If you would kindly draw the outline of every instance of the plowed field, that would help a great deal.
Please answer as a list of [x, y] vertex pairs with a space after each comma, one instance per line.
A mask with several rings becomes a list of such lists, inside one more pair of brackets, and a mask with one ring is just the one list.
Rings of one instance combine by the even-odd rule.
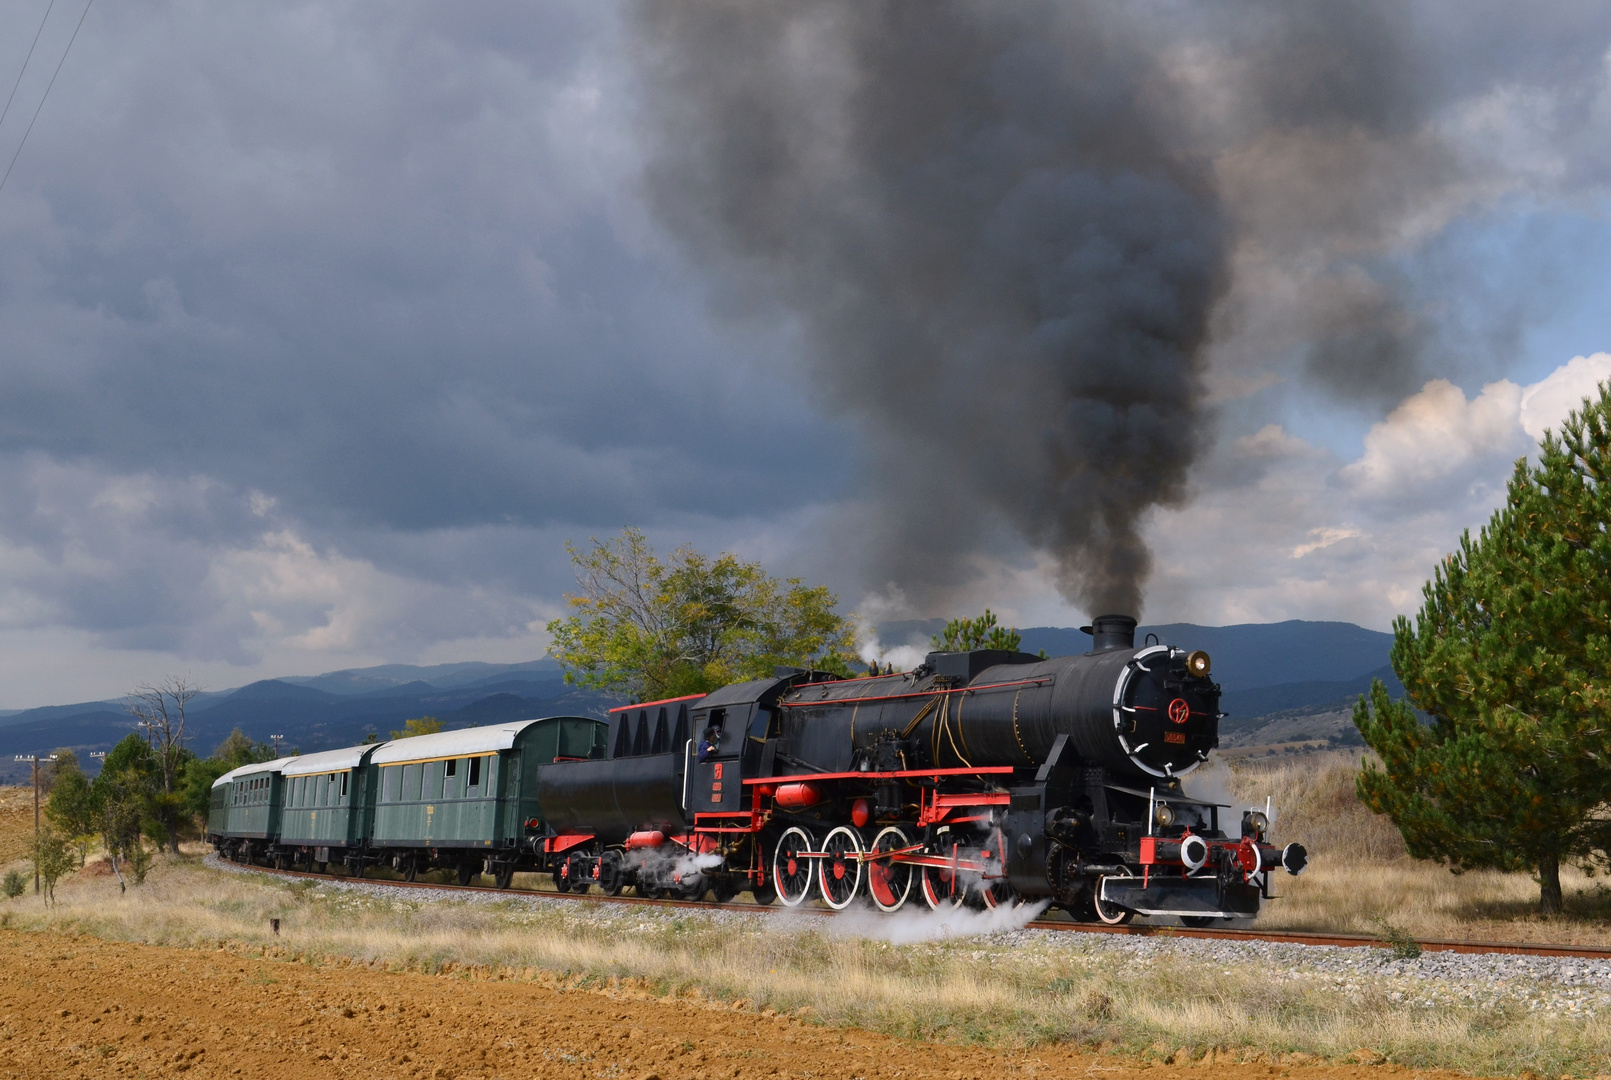
[[[1026, 1076], [1109, 1080], [1278, 1076], [1324, 1080], [1380, 1080], [1411, 1071], [1393, 1066], [1368, 1067], [1211, 1063], [1190, 1066], [1152, 1065], [1073, 1048], [1014, 1051], [922, 1044], [685, 1000], [667, 1000], [628, 990], [555, 989], [534, 983], [400, 973], [246, 958], [224, 950], [200, 951], [125, 944], [88, 937], [0, 930], [0, 1077], [144, 1076], [305, 1078], [316, 1077], [564, 1078], [805, 1077], [822, 1078]], [[1454, 1075], [1417, 1071], [1417, 1080]]]
[[33, 840], [33, 793], [31, 787], [0, 787], [0, 868], [27, 856]]

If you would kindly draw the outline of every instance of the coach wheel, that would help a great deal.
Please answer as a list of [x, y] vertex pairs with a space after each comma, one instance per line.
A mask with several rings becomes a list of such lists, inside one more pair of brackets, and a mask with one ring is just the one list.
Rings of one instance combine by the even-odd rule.
[[775, 887], [769, 879], [763, 883], [750, 883], [749, 890], [755, 903], [761, 906], [767, 906], [776, 901], [778, 894]]
[[813, 840], [806, 831], [798, 827], [790, 827], [783, 835], [776, 846], [773, 862], [772, 884], [778, 898], [787, 907], [797, 907], [809, 898], [814, 883], [813, 862], [807, 855], [814, 850]]
[[457, 882], [461, 887], [470, 885], [473, 879], [477, 876], [479, 872], [473, 863], [465, 862], [461, 862], [457, 869]]
[[723, 874], [714, 877], [712, 881], [712, 895], [716, 904], [726, 904], [736, 896], [738, 890], [731, 876]]
[[[887, 859], [875, 859], [867, 863], [867, 892], [879, 909], [888, 912], [898, 911], [906, 902], [912, 889], [914, 875], [912, 866]], [[896, 826], [888, 826], [875, 837], [870, 849], [872, 854], [901, 850], [911, 846], [911, 841], [902, 829]]]
[[700, 901], [709, 889], [708, 879], [700, 870], [695, 869], [685, 872], [674, 872], [673, 877], [674, 885], [672, 890], [676, 898], [685, 901]]
[[496, 867], [494, 873], [494, 883], [497, 889], [502, 890], [510, 888], [515, 871], [514, 863], [502, 863]]
[[589, 890], [591, 882], [585, 858], [579, 854], [572, 854], [565, 864], [565, 875], [570, 885], [570, 890], [578, 894], [586, 894]]
[[288, 867], [288, 859], [285, 853], [282, 851], [275, 853], [273, 861], [274, 869], [284, 872]]
[[625, 874], [620, 853], [613, 850], [603, 852], [598, 864], [598, 883], [606, 896], [619, 896], [623, 890]]
[[1183, 926], [1190, 928], [1200, 929], [1210, 927], [1214, 921], [1214, 916], [1199, 916], [1185, 915], [1180, 917], [1180, 921]]
[[405, 856], [404, 861], [403, 872], [404, 880], [411, 883], [416, 882], [418, 878], [420, 858], [416, 853]]
[[861, 858], [864, 849], [859, 835], [851, 829], [841, 826], [830, 832], [823, 844], [824, 857], [818, 861], [818, 876], [823, 899], [832, 909], [843, 910], [855, 900], [863, 881], [865, 865]]
[[1134, 915], [1133, 911], [1102, 900], [1101, 896], [1103, 883], [1110, 878], [1130, 878], [1135, 876], [1126, 870], [1121, 873], [1097, 878], [1092, 891], [1092, 909], [1098, 920], [1106, 925], [1120, 925], [1130, 922]]

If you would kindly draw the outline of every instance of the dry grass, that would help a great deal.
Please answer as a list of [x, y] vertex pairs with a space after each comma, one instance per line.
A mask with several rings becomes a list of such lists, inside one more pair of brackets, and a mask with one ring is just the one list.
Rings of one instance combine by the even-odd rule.
[[[1593, 1018], [1451, 1001], [1409, 1010], [1391, 996], [1395, 985], [1415, 986], [1416, 980], [1375, 974], [1358, 979], [1308, 973], [1284, 974], [1167, 952], [1138, 958], [1083, 937], [965, 938], [905, 944], [827, 932], [824, 922], [793, 917], [752, 918], [520, 900], [415, 902], [364, 895], [307, 881], [291, 882], [212, 870], [193, 858], [160, 864], [147, 885], [120, 897], [108, 876], [83, 876], [62, 886], [60, 906], [49, 908], [30, 898], [0, 904], [0, 923], [18, 929], [87, 933], [108, 939], [207, 949], [224, 947], [294, 963], [352, 962], [471, 978], [514, 977], [585, 986], [632, 978], [659, 994], [692, 996], [808, 1015], [818, 1021], [913, 1037], [1011, 1046], [1066, 1042], [1104, 1044], [1142, 1055], [1201, 1057], [1206, 1050], [1243, 1059], [1304, 1053], [1337, 1060], [1367, 1046], [1404, 1065], [1447, 1066], [1482, 1073], [1593, 1074], [1611, 1062], [1611, 1025]], [[270, 934], [268, 919], [282, 919], [281, 936]]]
[[1261, 927], [1375, 933], [1383, 921], [1425, 939], [1611, 945], [1611, 889], [1571, 869], [1561, 871], [1567, 913], [1547, 919], [1537, 915], [1538, 885], [1528, 874], [1483, 871], [1454, 875], [1443, 865], [1410, 859], [1392, 821], [1370, 812], [1355, 798], [1353, 784], [1361, 762], [1359, 751], [1341, 751], [1300, 757], [1246, 762], [1233, 771], [1232, 786], [1239, 796], [1254, 803], [1272, 794], [1279, 813], [1274, 831], [1277, 842], [1302, 841], [1312, 854], [1311, 868], [1296, 879], [1279, 874], [1275, 882], [1280, 899], [1269, 904], [1259, 918]]

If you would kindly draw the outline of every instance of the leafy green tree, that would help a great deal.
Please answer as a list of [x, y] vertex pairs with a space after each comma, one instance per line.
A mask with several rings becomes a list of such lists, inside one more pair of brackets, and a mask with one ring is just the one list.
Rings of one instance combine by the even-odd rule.
[[16, 868], [7, 871], [0, 886], [0, 892], [8, 899], [15, 899], [23, 895], [26, 890], [26, 879]]
[[1016, 628], [1008, 629], [1000, 627], [996, 615], [987, 608], [982, 615], [974, 618], [951, 619], [942, 634], [931, 636], [931, 644], [935, 651], [967, 651], [978, 649], [1018, 650], [1021, 645], [1021, 637]]
[[725, 553], [712, 559], [685, 545], [664, 558], [656, 555], [641, 530], [627, 528], [618, 538], [594, 542], [585, 552], [567, 546], [577, 571], [579, 594], [566, 596], [574, 614], [550, 623], [551, 653], [567, 668], [566, 681], [643, 700], [705, 692], [734, 681], [770, 676], [775, 666], [786, 665], [850, 674], [856, 639], [849, 619], [834, 611], [838, 599], [824, 587], [805, 586], [798, 578], [780, 579], [768, 575], [761, 566]]
[[443, 726], [440, 720], [432, 716], [424, 716], [405, 720], [403, 729], [389, 732], [391, 739], [402, 739], [438, 733], [442, 730]]
[[79, 766], [75, 755], [70, 751], [57, 751], [57, 760], [53, 764], [53, 781], [45, 807], [45, 815], [57, 829], [70, 838], [78, 849], [80, 866], [86, 859], [88, 846], [94, 841], [96, 830], [96, 815], [91, 782]]
[[214, 750], [210, 760], [215, 760], [228, 766], [224, 771], [229, 771], [242, 766], [270, 761], [275, 758], [275, 752], [269, 744], [260, 741], [255, 742], [243, 733], [239, 727], [235, 727]]
[[31, 859], [43, 886], [43, 892], [46, 903], [54, 903], [54, 888], [59, 879], [76, 868], [79, 862], [78, 855], [69, 838], [52, 826], [46, 826], [39, 831], [32, 846]]
[[127, 862], [137, 871], [136, 884], [144, 878], [142, 863], [149, 866], [149, 855], [143, 849], [142, 834], [154, 820], [153, 798], [161, 791], [161, 773], [157, 755], [139, 734], [131, 734], [119, 742], [107, 755], [100, 773], [92, 784], [92, 797], [96, 815], [96, 827], [121, 887], [126, 888], [121, 869], [122, 862]]
[[[1378, 682], [1356, 708], [1354, 722], [1382, 765], [1367, 764], [1358, 779], [1358, 795], [1373, 810], [1391, 815], [1415, 857], [1447, 860], [1456, 872], [1471, 868], [1532, 869], [1540, 885], [1540, 910], [1547, 915], [1561, 911], [1560, 864], [1605, 862], [1609, 832], [1603, 812], [1611, 797], [1611, 531], [1611, 387], [1610, 383], [1569, 417], [1559, 435], [1545, 433], [1537, 465], [1517, 461], [1504, 504], [1475, 541], [1467, 533], [1424, 588], [1424, 603], [1413, 627], [1401, 616], [1394, 625], [1393, 666], [1408, 691], [1408, 702], [1392, 702]], [[1431, 717], [1422, 723], [1411, 704]]]
[[180, 790], [183, 815], [191, 821], [205, 820], [210, 811], [212, 787], [215, 781], [224, 774], [244, 765], [274, 760], [274, 750], [268, 744], [251, 740], [237, 727], [216, 747], [211, 757], [189, 761], [183, 770]]

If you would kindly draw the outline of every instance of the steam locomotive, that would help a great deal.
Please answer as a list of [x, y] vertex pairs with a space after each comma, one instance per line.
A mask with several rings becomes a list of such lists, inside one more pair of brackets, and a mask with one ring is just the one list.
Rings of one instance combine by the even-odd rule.
[[760, 902], [798, 906], [816, 898], [835, 910], [864, 902], [891, 913], [913, 903], [936, 909], [1045, 900], [1081, 920], [1120, 923], [1141, 916], [1175, 916], [1190, 925], [1257, 914], [1275, 869], [1300, 874], [1308, 858], [1301, 844], [1271, 845], [1267, 813], [1250, 807], [1235, 820], [1221, 820], [1225, 805], [1187, 797], [1180, 781], [1217, 746], [1219, 692], [1208, 655], [1154, 642], [1135, 646], [1135, 619], [1110, 614], [1093, 620], [1091, 652], [1051, 659], [1001, 649], [930, 653], [915, 671], [856, 679], [791, 668], [703, 695], [623, 706], [606, 721], [568, 716], [445, 733], [246, 767], [217, 781], [209, 837], [234, 858], [344, 863], [353, 873], [383, 861], [412, 877], [425, 868], [457, 868], [461, 884], [485, 871], [505, 888], [518, 870], [552, 873], [557, 888], [724, 900], [746, 890]]

